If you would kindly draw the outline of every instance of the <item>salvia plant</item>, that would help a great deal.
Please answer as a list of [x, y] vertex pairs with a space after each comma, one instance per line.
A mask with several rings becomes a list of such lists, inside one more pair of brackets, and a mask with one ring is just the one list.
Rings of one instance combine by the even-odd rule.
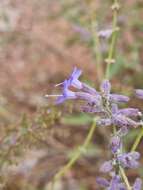
[[[117, 17], [118, 11], [120, 7], [118, 2], [119, 1], [115, 0], [112, 6], [113, 14], [113, 23], [112, 30], [100, 32], [100, 35], [111, 35], [111, 43], [110, 43], [108, 56], [105, 60], [107, 66], [105, 76], [100, 85], [99, 91], [96, 89], [81, 81], [79, 78], [83, 72], [81, 70], [75, 67], [73, 71], [69, 77], [61, 83], [57, 85], [62, 88], [61, 94], [57, 95], [46, 95], [49, 96], [57, 96], [56, 103], [59, 104], [63, 103], [68, 100], [75, 100], [73, 101], [83, 100], [83, 104], [80, 111], [87, 113], [91, 113], [95, 115], [92, 125], [83, 144], [78, 149], [78, 150], [69, 161], [55, 176], [53, 181], [52, 188], [54, 188], [54, 182], [63, 176], [67, 170], [69, 170], [76, 161], [87, 148], [93, 136], [96, 127], [105, 127], [105, 131], [108, 127], [112, 127], [112, 132], [109, 144], [109, 149], [111, 154], [111, 159], [106, 161], [102, 164], [100, 168], [100, 172], [109, 174], [109, 178], [107, 179], [99, 177], [95, 180], [101, 189], [112, 190], [142, 190], [142, 181], [140, 177], [137, 177], [134, 182], [130, 182], [126, 173], [126, 169], [135, 169], [139, 167], [140, 153], [136, 150], [139, 144], [143, 135], [143, 127], [142, 115], [141, 111], [137, 108], [127, 107], [122, 108], [122, 105], [127, 103], [131, 99], [127, 96], [119, 93], [112, 93], [110, 80], [109, 80], [111, 65], [115, 63], [114, 52], [118, 30], [117, 23]], [[132, 149], [126, 152], [124, 146], [123, 138], [129, 133], [131, 129], [137, 128], [137, 126], [141, 130], [138, 135], [133, 144]], [[143, 99], [143, 89], [138, 89], [134, 91], [137, 98]], [[99, 35], [92, 35], [98, 39], [95, 39], [99, 42], [98, 40]]]

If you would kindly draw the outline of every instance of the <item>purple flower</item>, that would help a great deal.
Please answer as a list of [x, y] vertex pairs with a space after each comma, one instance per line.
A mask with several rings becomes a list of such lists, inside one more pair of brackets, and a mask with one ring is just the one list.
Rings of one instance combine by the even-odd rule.
[[118, 108], [117, 104], [112, 104], [112, 109], [111, 107], [112, 115], [112, 123], [117, 126], [122, 127], [134, 127], [138, 126], [138, 123], [127, 116], [137, 116], [139, 114], [139, 110], [138, 109], [130, 108], [118, 109]]
[[120, 177], [118, 175], [114, 175], [111, 180], [112, 181], [109, 181], [103, 178], [97, 178], [96, 181], [100, 186], [106, 188], [106, 190], [126, 190], [125, 186], [121, 181]]
[[139, 110], [134, 108], [124, 108], [126, 109], [122, 109], [118, 110], [118, 114], [122, 114], [126, 116], [138, 116], [139, 114]]
[[141, 190], [142, 186], [142, 180], [140, 178], [136, 178], [136, 179], [133, 186], [133, 190]]
[[98, 36], [103, 38], [107, 38], [107, 39], [112, 35], [113, 31], [112, 29], [105, 29], [107, 30], [102, 30], [98, 32]]
[[[74, 69], [72, 73], [69, 78], [64, 81], [68, 81], [69, 88], [71, 86], [72, 86], [78, 89], [81, 89], [82, 88], [82, 84], [78, 79], [82, 73], [82, 71], [81, 70], [76, 68], [75, 66]], [[64, 82], [60, 83], [55, 86], [64, 85]]]
[[139, 99], [143, 99], [143, 90], [141, 89], [137, 89], [136, 91], [135, 89], [135, 94]]
[[123, 95], [115, 94], [110, 94], [110, 101], [114, 103], [125, 103], [129, 101], [129, 97]]
[[126, 168], [137, 168], [139, 165], [138, 159], [140, 158], [140, 154], [137, 152], [128, 152], [130, 153], [125, 153], [118, 155], [117, 159], [122, 166]]
[[103, 94], [103, 95], [108, 96], [110, 93], [111, 89], [111, 85], [109, 81], [110, 80], [104, 80], [101, 85], [100, 87], [101, 91]]
[[98, 184], [99, 185], [103, 187], [109, 187], [110, 183], [109, 181], [104, 178], [98, 177], [96, 180], [96, 181]]
[[105, 162], [101, 165], [100, 170], [101, 172], [106, 173], [110, 172], [113, 168], [112, 161], [111, 162], [110, 160]]
[[82, 83], [82, 89], [83, 91], [88, 93], [92, 95], [99, 95], [99, 94], [95, 89], [84, 83]]
[[87, 101], [90, 106], [91, 104], [92, 108], [94, 105], [99, 106], [101, 101], [101, 97], [98, 95], [94, 95], [94, 96], [88, 93], [84, 92], [75, 92], [77, 98], [83, 100]]
[[123, 126], [128, 127], [137, 127], [138, 125], [139, 124], [135, 121], [121, 114], [116, 113], [118, 114], [113, 114], [112, 116], [112, 120], [113, 124], [120, 127], [125, 127]]
[[82, 84], [78, 79], [82, 73], [83, 72], [75, 67], [73, 71], [68, 80], [71, 86], [76, 87], [74, 88], [81, 89], [82, 88]]
[[[96, 91], [95, 89], [91, 87], [86, 84], [79, 81], [79, 78], [82, 72], [82, 71], [78, 69], [75, 67], [72, 73], [69, 78], [59, 85], [63, 84], [62, 85], [63, 87], [63, 91], [62, 95], [58, 97], [57, 102], [57, 103], [61, 103], [69, 99], [78, 99], [83, 100], [87, 102], [87, 106], [85, 107], [84, 107], [83, 111], [97, 114], [101, 117], [100, 118], [97, 122], [98, 125], [107, 126], [112, 125], [110, 124], [116, 125], [120, 127], [127, 127], [131, 126], [134, 127], [138, 126], [138, 123], [131, 119], [130, 116], [137, 116], [138, 114], [138, 109], [130, 108], [122, 109], [118, 109], [118, 103], [124, 103], [130, 100], [127, 96], [126, 96], [118, 94], [111, 94], [111, 85], [109, 81], [110, 80], [103, 80], [100, 87], [100, 92]], [[72, 92], [70, 89], [71, 86], [81, 90], [79, 91]]]
[[110, 188], [109, 186], [108, 190], [126, 190], [124, 185], [125, 184], [121, 183], [121, 180], [119, 176], [117, 175], [113, 176], [113, 177], [110, 183]]
[[69, 88], [69, 81], [67, 80], [65, 80], [63, 84], [63, 93], [59, 98], [58, 96], [56, 103], [57, 101], [57, 104], [63, 103], [65, 100], [72, 99], [76, 99], [76, 97], [75, 92], [73, 92], [67, 88]]
[[118, 136], [113, 136], [111, 139], [111, 143], [110, 144], [111, 150], [113, 154], [117, 153], [118, 150], [120, 150], [122, 143], [121, 142], [121, 138]]

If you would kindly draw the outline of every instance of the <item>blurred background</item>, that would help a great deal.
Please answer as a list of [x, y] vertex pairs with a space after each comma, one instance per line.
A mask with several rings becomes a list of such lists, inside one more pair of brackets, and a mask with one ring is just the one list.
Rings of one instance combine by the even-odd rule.
[[[71, 101], [59, 106], [54, 106], [54, 99], [45, 99], [44, 95], [61, 92], [54, 85], [63, 81], [71, 72], [74, 66], [76, 66], [84, 71], [81, 80], [99, 89], [99, 83], [104, 77], [104, 73], [106, 66], [105, 61], [109, 47], [110, 40], [108, 36], [100, 35], [103, 31], [112, 29], [112, 14], [111, 6], [114, 1], [86, 0], [39, 0], [1, 0], [0, 3], [0, 172], [0, 189], [13, 190], [41, 190], [48, 189], [48, 184], [56, 173], [68, 160], [79, 145], [83, 142], [91, 124], [92, 116], [80, 112], [80, 105]], [[119, 12], [118, 21], [118, 25], [120, 29], [118, 36], [116, 55], [115, 53], [116, 63], [112, 65], [110, 75], [113, 91], [119, 92], [131, 96], [130, 106], [142, 108], [143, 102], [136, 99], [133, 95], [133, 88], [143, 88], [143, 13], [143, 0], [120, 0], [121, 7]], [[74, 167], [56, 184], [55, 190], [98, 190], [99, 188], [96, 183], [96, 177], [100, 175], [99, 168], [101, 163], [111, 157], [108, 151], [108, 144], [110, 136], [110, 130], [106, 128], [97, 129], [93, 140], [86, 154], [78, 160]], [[95, 31], [100, 38], [100, 46], [98, 50], [103, 54], [99, 65], [95, 51], [96, 43], [91, 29], [90, 16], [94, 12], [94, 17]], [[139, 130], [132, 130], [125, 140], [126, 145], [129, 149]], [[129, 171], [129, 178], [133, 182], [138, 172], [143, 177], [142, 167], [137, 171]], [[142, 151], [141, 144], [138, 150]]]

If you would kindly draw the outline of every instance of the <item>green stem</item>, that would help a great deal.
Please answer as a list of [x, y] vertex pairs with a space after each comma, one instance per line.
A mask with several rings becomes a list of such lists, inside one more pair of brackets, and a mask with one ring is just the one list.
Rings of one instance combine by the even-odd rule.
[[132, 188], [129, 183], [128, 179], [123, 168], [120, 166], [119, 165], [119, 170], [122, 177], [126, 185], [127, 189], [128, 190], [132, 190]]
[[[110, 45], [108, 55], [106, 60], [105, 60], [107, 64], [107, 66], [105, 76], [108, 80], [110, 76], [110, 69], [112, 62], [113, 64], [115, 60], [113, 59], [115, 48], [116, 42], [118, 31], [117, 23], [118, 9], [114, 7], [113, 12], [113, 19], [112, 28], [113, 32]], [[112, 5], [115, 5], [113, 6], [118, 5], [118, 1], [116, 0], [114, 0], [114, 4]]]
[[102, 65], [102, 58], [100, 50], [100, 42], [99, 38], [97, 34], [97, 27], [96, 27], [97, 25], [96, 20], [95, 22], [92, 18], [91, 23], [91, 29], [92, 35], [93, 51], [93, 55], [96, 59], [97, 73], [97, 78], [99, 83], [100, 81], [103, 77], [103, 72], [102, 67], [101, 63]]
[[96, 127], [96, 123], [95, 120], [94, 120], [92, 125], [86, 138], [83, 144], [83, 145], [80, 146], [77, 151], [65, 166], [55, 175], [53, 182], [54, 183], [64, 175], [73, 165], [78, 159], [84, 151], [86, 151], [87, 148], [92, 138]]
[[135, 151], [137, 148], [143, 136], [143, 126], [142, 126], [141, 130], [138, 135], [131, 149], [131, 151]]

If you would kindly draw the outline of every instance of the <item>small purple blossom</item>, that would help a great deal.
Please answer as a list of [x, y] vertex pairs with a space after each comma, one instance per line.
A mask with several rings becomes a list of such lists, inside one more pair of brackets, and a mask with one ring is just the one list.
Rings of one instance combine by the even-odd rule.
[[112, 109], [111, 107], [112, 115], [112, 123], [117, 126], [124, 127], [137, 127], [138, 125], [138, 123], [132, 119], [128, 117], [134, 116], [137, 116], [139, 114], [139, 110], [138, 109], [130, 108], [118, 109], [118, 108], [117, 104], [112, 104]]
[[102, 30], [98, 32], [98, 36], [103, 38], [107, 38], [107, 39], [112, 35], [113, 31], [112, 29], [104, 29], [106, 30]]
[[69, 81], [69, 85], [74, 87], [78, 89], [81, 89], [82, 88], [82, 84], [78, 79], [82, 73], [83, 72], [75, 67], [73, 71], [68, 80]]
[[138, 125], [138, 123], [137, 122], [133, 120], [128, 117], [125, 116], [121, 114], [115, 113], [117, 114], [113, 114], [112, 117], [113, 124], [120, 127], [125, 127], [123, 126], [128, 127], [137, 127]]
[[114, 103], [127, 103], [129, 101], [129, 97], [128, 97], [124, 95], [114, 94], [110, 94], [110, 101]]
[[101, 85], [100, 87], [101, 91], [103, 94], [103, 95], [108, 96], [110, 93], [111, 89], [111, 85], [109, 81], [110, 80], [104, 80]]
[[118, 114], [121, 114], [127, 116], [138, 116], [139, 114], [139, 110], [134, 108], [126, 108], [118, 110]]
[[125, 186], [121, 181], [121, 180], [120, 176], [116, 175], [114, 175], [111, 180], [112, 181], [109, 181], [103, 178], [97, 178], [96, 181], [100, 186], [106, 188], [106, 190], [126, 190]]
[[127, 153], [124, 153], [117, 156], [117, 159], [122, 166], [126, 168], [133, 168], [133, 169], [138, 167], [139, 165], [138, 159], [140, 158], [140, 154], [137, 152], [131, 152]]
[[82, 89], [83, 91], [88, 93], [92, 95], [99, 95], [99, 94], [95, 89], [84, 83], [82, 83]]
[[110, 183], [109, 181], [104, 178], [98, 177], [96, 180], [96, 181], [98, 184], [99, 185], [103, 187], [109, 187]]
[[137, 89], [136, 91], [135, 89], [135, 94], [137, 98], [142, 99], [143, 99], [143, 90], [141, 89]]
[[114, 136], [111, 138], [111, 142], [110, 145], [112, 153], [114, 154], [118, 152], [118, 149], [119, 151], [122, 145], [121, 140], [122, 139], [118, 136]]
[[133, 190], [141, 190], [142, 188], [142, 180], [140, 178], [136, 178], [136, 179], [133, 186]]
[[64, 86], [64, 82], [67, 81], [68, 83], [68, 87], [71, 87], [72, 86], [78, 89], [81, 89], [82, 88], [82, 84], [79, 80], [79, 78], [82, 73], [82, 71], [81, 70], [76, 68], [75, 66], [74, 69], [72, 73], [71, 74], [68, 79], [67, 79], [63, 82], [56, 85], [56, 86], [60, 86], [60, 85]]
[[93, 105], [99, 106], [101, 99], [102, 98], [98, 95], [94, 95], [94, 96], [88, 93], [84, 92], [75, 92], [77, 98], [83, 100], [87, 101], [89, 105], [95, 106]]
[[110, 160], [105, 162], [101, 165], [100, 170], [101, 172], [106, 173], [110, 172], [113, 168], [112, 161], [111, 162]]

